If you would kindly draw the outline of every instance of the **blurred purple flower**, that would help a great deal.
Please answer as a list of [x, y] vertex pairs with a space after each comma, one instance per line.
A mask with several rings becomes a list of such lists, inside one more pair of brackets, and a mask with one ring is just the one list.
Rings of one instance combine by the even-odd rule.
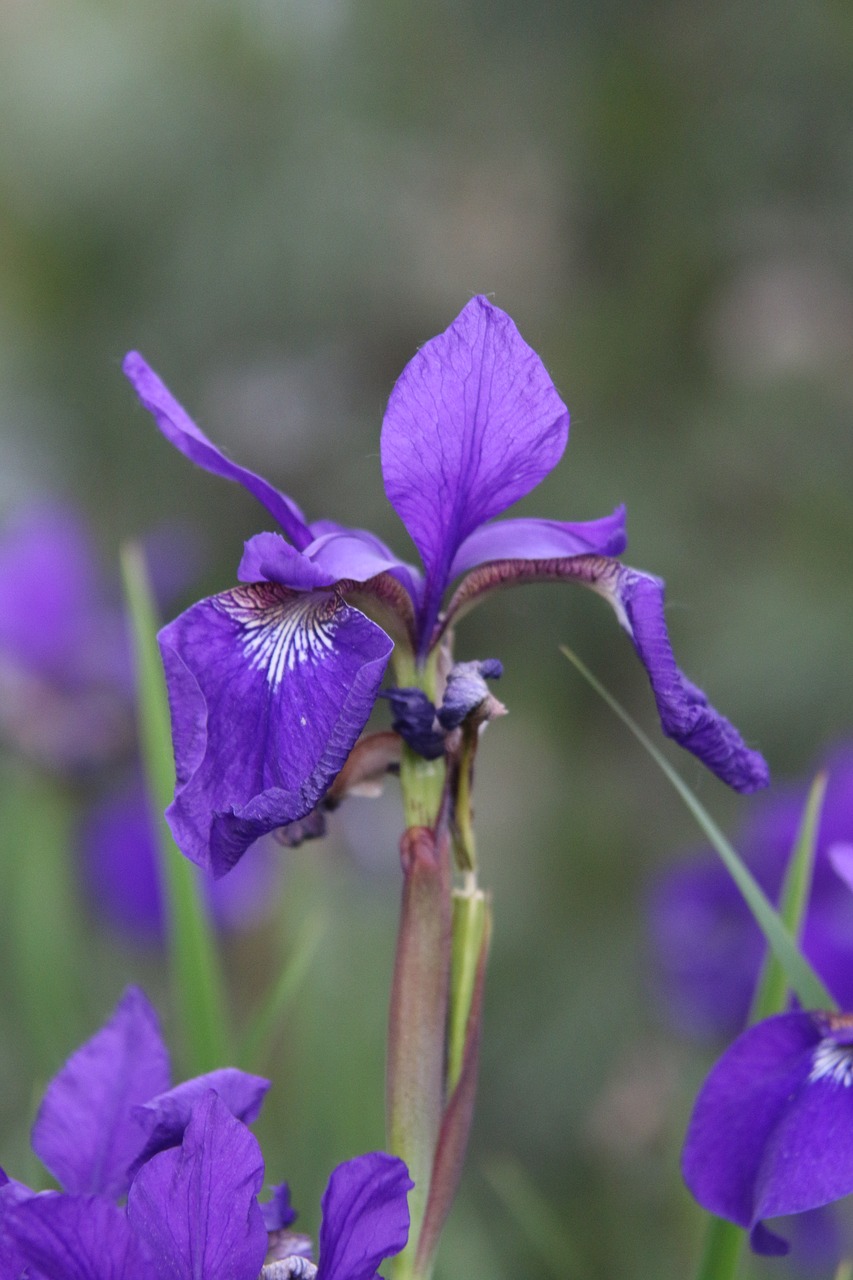
[[787, 1252], [787, 1243], [765, 1227], [764, 1220], [819, 1208], [853, 1192], [853, 1088], [853, 1016], [806, 1012], [783, 1013], [749, 1028], [733, 1043], [711, 1071], [698, 1095], [685, 1140], [681, 1171], [689, 1188], [702, 1207], [749, 1230], [754, 1251], [773, 1255]]
[[[123, 366], [142, 403], [168, 440], [200, 467], [243, 485], [280, 525], [284, 535], [263, 532], [248, 541], [238, 572], [241, 586], [195, 605], [161, 632], [160, 642], [170, 693], [178, 788], [167, 815], [177, 842], [188, 857], [222, 876], [261, 834], [304, 818], [327, 792], [368, 719], [395, 644], [406, 668], [424, 663], [453, 621], [495, 589], [530, 581], [575, 581], [594, 590], [610, 602], [648, 671], [664, 730], [737, 790], [750, 791], [767, 784], [767, 766], [675, 665], [664, 622], [662, 582], [614, 560], [625, 547], [624, 508], [598, 521], [570, 523], [529, 518], [492, 520], [536, 487], [560, 460], [568, 439], [569, 415], [542, 363], [506, 315], [480, 296], [469, 303], [446, 332], [428, 342], [407, 365], [391, 394], [381, 433], [381, 461], [386, 493], [421, 556], [423, 572], [399, 559], [374, 535], [325, 520], [308, 524], [296, 503], [260, 477], [230, 461], [204, 436], [141, 356], [130, 352]], [[462, 576], [460, 584], [441, 612], [448, 586]]]
[[[664, 871], [651, 891], [649, 913], [652, 944], [665, 1006], [674, 1023], [691, 1034], [721, 1037], [734, 1034], [744, 1026], [765, 948], [762, 936], [735, 885], [715, 854], [708, 850], [684, 865]], [[842, 1008], [853, 1008], [853, 896], [844, 877], [847, 856], [853, 837], [853, 744], [837, 747], [826, 760], [828, 783], [819, 830], [812, 888], [802, 938], [804, 951]], [[779, 789], [756, 803], [737, 847], [770, 899], [776, 902], [807, 798], [806, 784]]]
[[[170, 1089], [168, 1057], [153, 1010], [139, 989], [129, 988], [106, 1026], [75, 1052], [49, 1086], [33, 1129], [33, 1148], [66, 1190], [37, 1194], [0, 1173], [0, 1280], [17, 1280], [25, 1271], [31, 1280], [187, 1280], [253, 1280], [316, 1275], [322, 1280], [373, 1280], [380, 1262], [404, 1247], [408, 1232], [407, 1194], [412, 1185], [401, 1160], [376, 1152], [347, 1162], [334, 1170], [324, 1197], [318, 1268], [307, 1259], [304, 1238], [288, 1231], [294, 1217], [286, 1185], [279, 1186], [270, 1205], [258, 1204], [265, 1171], [260, 1147], [246, 1126], [257, 1117], [269, 1082], [234, 1069], [220, 1069]], [[114, 1203], [127, 1195], [126, 1209]]]
[[[123, 610], [109, 587], [82, 517], [65, 503], [43, 500], [18, 509], [0, 535], [0, 734], [40, 764], [62, 773], [87, 773], [131, 757], [135, 749], [135, 695], [130, 644]], [[95, 799], [82, 826], [80, 849], [84, 880], [95, 909], [118, 928], [141, 939], [158, 938], [163, 932], [163, 908], [158, 874], [156, 840], [140, 774]], [[267, 909], [277, 868], [270, 847], [238, 876], [217, 887], [207, 877], [205, 886], [214, 919], [225, 928], [246, 926]], [[196, 541], [184, 530], [163, 526], [145, 540], [146, 554], [157, 598], [163, 606], [185, 587], [198, 559]]]
[[[161, 941], [165, 934], [165, 905], [160, 878], [157, 839], [151, 808], [140, 772], [96, 799], [87, 812], [81, 832], [79, 852], [84, 883], [90, 899], [103, 918], [123, 934], [142, 942]], [[265, 840], [254, 858], [245, 860], [227, 880], [216, 881], [199, 869], [200, 884], [212, 918], [222, 930], [243, 929], [255, 924], [269, 912], [281, 870], [281, 852], [273, 843]]]
[[44, 500], [19, 509], [8, 522], [0, 539], [0, 731], [19, 747], [42, 763], [59, 770], [91, 767], [128, 748], [133, 736], [131, 661], [122, 612], [106, 593], [93, 547], [82, 520], [69, 506]]

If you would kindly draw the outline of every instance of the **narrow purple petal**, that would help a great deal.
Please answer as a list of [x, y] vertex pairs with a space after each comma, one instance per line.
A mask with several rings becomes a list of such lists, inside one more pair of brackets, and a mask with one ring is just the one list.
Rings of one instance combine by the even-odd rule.
[[277, 490], [261, 477], [231, 461], [210, 441], [191, 419], [139, 353], [130, 351], [123, 362], [123, 369], [144, 408], [151, 413], [164, 436], [181, 452], [197, 465], [214, 474], [241, 483], [270, 513], [300, 550], [312, 540], [301, 510], [293, 500]]
[[30, 1280], [130, 1280], [156, 1280], [157, 1273], [144, 1247], [130, 1227], [125, 1212], [105, 1197], [93, 1195], [79, 1196], [48, 1193], [32, 1197], [8, 1215], [8, 1228], [28, 1268], [26, 1274]]
[[142, 1167], [131, 1185], [127, 1208], [129, 1221], [155, 1257], [158, 1277], [169, 1280], [257, 1280], [266, 1254], [267, 1235], [257, 1197], [263, 1183], [264, 1166], [260, 1148], [250, 1131], [234, 1117], [213, 1091], [196, 1106], [180, 1147], [161, 1152]]
[[676, 664], [667, 632], [664, 615], [664, 585], [660, 579], [620, 565], [612, 585], [603, 577], [597, 586], [616, 608], [621, 621], [631, 636], [639, 657], [647, 669], [664, 733], [700, 759], [712, 772], [737, 791], [748, 794], [766, 786], [769, 781], [769, 772], [762, 754], [747, 747], [736, 728], [709, 703], [703, 691], [689, 681]]
[[553, 559], [585, 554], [617, 556], [623, 552], [627, 543], [625, 528], [625, 506], [619, 506], [611, 515], [596, 520], [572, 523], [541, 519], [510, 519], [483, 525], [466, 538], [455, 556], [450, 573], [451, 579], [489, 561], [508, 559]]
[[127, 1192], [127, 1169], [144, 1141], [144, 1133], [132, 1114], [133, 1107], [169, 1087], [169, 1061], [154, 1010], [139, 989], [131, 986], [124, 994], [109, 1022], [71, 1056], [49, 1085], [33, 1126], [32, 1148], [67, 1191], [80, 1194], [97, 1193], [116, 1198]]
[[687, 1132], [682, 1159], [682, 1173], [690, 1191], [703, 1207], [748, 1229], [757, 1221], [756, 1200], [768, 1144], [792, 1099], [807, 1081], [811, 1068], [811, 1054], [821, 1039], [821, 1030], [812, 1014], [797, 1012], [775, 1016], [748, 1029], [731, 1046], [712, 1069], [697, 1098]]
[[144, 1145], [132, 1165], [130, 1172], [132, 1177], [142, 1165], [160, 1151], [179, 1145], [195, 1108], [203, 1097], [211, 1090], [217, 1094], [233, 1116], [245, 1124], [250, 1124], [258, 1117], [266, 1094], [270, 1087], [270, 1081], [235, 1068], [222, 1068], [188, 1080], [136, 1107], [133, 1112], [145, 1136]]
[[553, 469], [564, 451], [568, 436], [569, 415], [538, 356], [522, 339], [511, 319], [482, 296], [473, 299], [446, 331], [426, 344], [406, 367], [392, 391], [382, 429], [381, 454], [386, 493], [421, 554], [427, 575], [423, 630], [427, 640], [457, 549], [478, 527], [529, 492]]
[[320, 1231], [318, 1280], [373, 1280], [377, 1269], [385, 1259], [403, 1249], [408, 1238], [409, 1218], [407, 1195], [414, 1185], [403, 1162], [395, 1157], [377, 1152], [358, 1157], [338, 1166], [332, 1174], [322, 1200], [323, 1219]]
[[166, 814], [178, 844], [187, 857], [222, 876], [259, 836], [308, 815], [331, 784], [369, 718], [393, 645], [383, 630], [330, 593], [296, 594], [272, 583], [240, 587], [194, 606], [159, 633], [169, 692], [177, 779], [175, 801]]
[[608, 557], [587, 555], [547, 560], [496, 560], [471, 571], [460, 583], [448, 605], [440, 630], [444, 630], [488, 594], [508, 587], [535, 582], [574, 581], [595, 591], [611, 604], [647, 670], [664, 733], [698, 757], [715, 774], [739, 792], [749, 793], [767, 785], [769, 778], [767, 765], [760, 753], [748, 748], [734, 726], [710, 705], [705, 695], [684, 676], [674, 660], [664, 617], [664, 586], [661, 580], [628, 567]]

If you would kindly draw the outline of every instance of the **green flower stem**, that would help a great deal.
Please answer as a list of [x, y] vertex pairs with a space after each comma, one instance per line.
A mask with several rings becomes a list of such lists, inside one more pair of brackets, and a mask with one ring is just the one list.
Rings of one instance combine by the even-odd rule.
[[491, 922], [487, 896], [473, 881], [463, 889], [453, 891], [452, 948], [448, 1042], [447, 1090], [450, 1095], [456, 1087], [461, 1074], [466, 1046], [469, 1017], [480, 958], [484, 942], [487, 947]]
[[386, 1091], [388, 1141], [390, 1151], [405, 1161], [415, 1185], [409, 1197], [411, 1223], [408, 1246], [393, 1260], [394, 1280], [425, 1280], [429, 1273], [415, 1269], [415, 1257], [429, 1195], [435, 1154], [444, 1106], [445, 1047], [451, 946], [450, 861], [449, 838], [445, 830], [436, 834], [429, 827], [418, 826], [405, 831], [401, 844], [404, 886], [390, 1007]]
[[704, 1250], [696, 1280], [735, 1280], [738, 1271], [740, 1258], [746, 1241], [746, 1234], [741, 1228], [726, 1220], [719, 1218], [711, 1218], [705, 1236]]

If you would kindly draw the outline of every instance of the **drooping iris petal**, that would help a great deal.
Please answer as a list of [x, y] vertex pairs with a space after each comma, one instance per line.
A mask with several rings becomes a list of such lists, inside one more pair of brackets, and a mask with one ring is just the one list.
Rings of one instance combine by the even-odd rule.
[[270, 512], [297, 548], [301, 549], [311, 541], [311, 536], [301, 511], [295, 502], [259, 476], [228, 459], [202, 432], [138, 352], [129, 352], [123, 363], [123, 369], [144, 408], [151, 413], [164, 436], [180, 451], [197, 465], [214, 474], [241, 484]]
[[595, 587], [609, 599], [630, 636], [649, 677], [664, 733], [700, 759], [710, 770], [740, 793], [752, 793], [769, 783], [769, 771], [761, 754], [747, 747], [737, 729], [711, 705], [703, 691], [687, 679], [675, 663], [664, 617], [664, 585], [660, 579], [620, 565], [613, 576], [605, 575]]
[[67, 1191], [78, 1194], [97, 1193], [115, 1198], [125, 1194], [128, 1184], [128, 1168], [144, 1140], [144, 1133], [132, 1114], [132, 1108], [169, 1088], [169, 1058], [161, 1037], [156, 1014], [140, 989], [131, 986], [124, 994], [109, 1022], [71, 1056], [49, 1085], [34, 1124], [32, 1136], [32, 1148]]
[[690, 1190], [702, 1206], [753, 1231], [753, 1247], [762, 1252], [779, 1252], [779, 1240], [762, 1227], [762, 1219], [798, 1213], [826, 1204], [853, 1192], [853, 1148], [848, 1140], [853, 1121], [853, 1020], [850, 1016], [795, 1012], [779, 1015], [750, 1028], [738, 1038], [711, 1071], [697, 1099], [685, 1141], [681, 1171]]
[[143, 1244], [132, 1230], [125, 1213], [107, 1198], [95, 1195], [79, 1196], [49, 1193], [32, 1197], [9, 1214], [9, 1230], [28, 1268], [24, 1274], [33, 1280], [157, 1280], [157, 1272]]
[[381, 456], [386, 493], [421, 554], [427, 576], [422, 626], [426, 643], [456, 552], [474, 530], [533, 489], [558, 463], [568, 439], [569, 415], [539, 357], [522, 339], [511, 319], [483, 297], [475, 297], [445, 332], [427, 343], [407, 365], [392, 391], [382, 427]]
[[572, 523], [541, 519], [508, 519], [484, 525], [467, 537], [454, 558], [450, 572], [451, 579], [489, 561], [512, 559], [551, 559], [586, 554], [617, 556], [623, 552], [627, 543], [624, 506], [620, 506], [611, 515], [596, 520]]
[[445, 629], [489, 593], [524, 583], [552, 581], [574, 581], [595, 591], [611, 604], [621, 625], [627, 631], [648, 674], [664, 733], [696, 756], [723, 781], [741, 793], [750, 793], [767, 785], [770, 773], [761, 754], [747, 747], [736, 728], [711, 705], [702, 691], [688, 680], [676, 664], [668, 636], [664, 614], [664, 582], [604, 556], [576, 556], [563, 559], [494, 561], [468, 573], [449, 602], [442, 625]]
[[386, 1258], [400, 1252], [406, 1244], [409, 1227], [407, 1195], [414, 1185], [403, 1162], [395, 1157], [377, 1152], [358, 1157], [338, 1166], [332, 1174], [322, 1200], [323, 1219], [320, 1231], [318, 1280], [373, 1280], [377, 1269]]
[[188, 857], [218, 875], [224, 874], [259, 836], [308, 815], [334, 780], [370, 715], [393, 645], [385, 633], [362, 614], [328, 593], [298, 594], [271, 583], [255, 583], [200, 602], [162, 630], [159, 637], [169, 690], [177, 780], [176, 795], [166, 815], [179, 846]]
[[245, 1124], [251, 1124], [259, 1115], [270, 1081], [235, 1068], [221, 1068], [186, 1081], [136, 1107], [133, 1112], [145, 1136], [144, 1145], [131, 1166], [131, 1176], [145, 1163], [160, 1151], [179, 1145], [195, 1108], [206, 1093], [212, 1090], [217, 1094], [233, 1116]]
[[267, 1235], [257, 1197], [263, 1183], [264, 1165], [260, 1147], [248, 1128], [234, 1118], [216, 1093], [210, 1091], [196, 1107], [184, 1135], [182, 1145], [157, 1154], [140, 1169], [131, 1186], [126, 1209], [130, 1223], [147, 1245], [156, 1262], [157, 1276], [167, 1280], [257, 1280], [266, 1254]]

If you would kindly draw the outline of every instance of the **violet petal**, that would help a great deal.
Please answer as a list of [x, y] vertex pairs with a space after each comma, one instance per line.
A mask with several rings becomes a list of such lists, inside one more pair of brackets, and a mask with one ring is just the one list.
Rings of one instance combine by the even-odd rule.
[[181, 1147], [161, 1152], [142, 1166], [130, 1188], [127, 1210], [129, 1220], [156, 1260], [158, 1278], [169, 1280], [257, 1280], [266, 1253], [267, 1235], [257, 1197], [263, 1183], [264, 1165], [260, 1147], [250, 1131], [230, 1113], [217, 1094], [211, 1091], [198, 1104], [186, 1129]]
[[[853, 1154], [848, 1143], [838, 1139], [853, 1126], [853, 1053], [850, 1017], [797, 1012], [778, 1015], [750, 1028], [737, 1039], [710, 1072], [697, 1098], [685, 1141], [681, 1167], [689, 1189], [703, 1207], [752, 1231], [765, 1218], [778, 1217], [818, 1207], [853, 1192]], [[762, 1252], [776, 1247], [763, 1231], [755, 1234], [755, 1246]]]
[[489, 561], [508, 559], [552, 559], [584, 554], [618, 556], [624, 551], [627, 541], [625, 530], [625, 506], [619, 506], [611, 515], [596, 520], [569, 523], [551, 520], [522, 518], [503, 520], [481, 526], [466, 538], [455, 556], [450, 572], [451, 579]]
[[195, 605], [161, 631], [159, 636], [169, 691], [177, 780], [176, 795], [166, 815], [180, 849], [189, 857], [218, 876], [226, 873], [259, 836], [303, 817], [313, 809], [340, 770], [370, 715], [393, 645], [385, 633], [362, 614], [329, 594], [296, 594], [274, 584], [260, 583], [241, 587]]
[[[603, 589], [631, 637], [649, 676], [664, 733], [700, 759], [712, 772], [737, 791], [749, 794], [769, 783], [769, 770], [761, 754], [747, 747], [736, 728], [711, 705], [703, 691], [687, 679], [676, 664], [668, 636], [664, 615], [664, 585], [660, 579], [620, 565], [613, 581]], [[609, 575], [603, 575], [602, 585]]]
[[269, 1232], [282, 1230], [290, 1226], [296, 1219], [297, 1215], [291, 1204], [290, 1190], [288, 1183], [282, 1183], [272, 1187], [272, 1200], [260, 1204], [266, 1230]]
[[144, 1141], [144, 1133], [132, 1114], [133, 1107], [169, 1087], [169, 1058], [160, 1034], [157, 1015], [139, 988], [128, 987], [108, 1023], [74, 1053], [50, 1083], [33, 1126], [32, 1141], [34, 1151], [69, 1193], [98, 1193], [115, 1198], [125, 1194], [128, 1184], [127, 1169]]
[[136, 1280], [156, 1280], [157, 1272], [142, 1243], [134, 1233], [123, 1210], [106, 1197], [91, 1195], [81, 1196], [47, 1193], [32, 1197], [8, 1215], [8, 1229], [28, 1267], [25, 1274], [32, 1280]]
[[338, 1165], [332, 1174], [322, 1200], [323, 1219], [320, 1231], [318, 1280], [373, 1280], [378, 1267], [387, 1258], [403, 1249], [407, 1241], [409, 1226], [407, 1195], [413, 1184], [402, 1160], [376, 1151]]
[[295, 502], [259, 476], [228, 459], [202, 432], [139, 353], [132, 351], [124, 358], [123, 369], [144, 408], [151, 413], [163, 435], [181, 452], [197, 465], [214, 474], [241, 484], [273, 515], [287, 535], [300, 550], [312, 540], [301, 511]]
[[270, 581], [295, 590], [306, 591], [333, 585], [337, 580], [337, 576], [316, 565], [305, 555], [294, 548], [279, 534], [264, 532], [250, 538], [245, 544], [237, 575], [241, 582], [252, 583], [262, 581]]
[[132, 1177], [142, 1165], [160, 1151], [179, 1145], [195, 1108], [206, 1093], [212, 1090], [217, 1094], [233, 1116], [245, 1124], [250, 1124], [258, 1117], [266, 1094], [270, 1087], [270, 1081], [235, 1068], [221, 1068], [188, 1080], [134, 1108], [134, 1115], [146, 1137], [144, 1146], [134, 1161], [130, 1171]]
[[474, 297], [445, 332], [425, 344], [404, 370], [391, 393], [381, 437], [382, 470], [387, 495], [420, 552], [427, 574], [422, 631], [427, 641], [456, 552], [474, 530], [532, 490], [558, 463], [568, 439], [569, 415], [539, 357], [522, 339], [511, 318], [482, 297]]

